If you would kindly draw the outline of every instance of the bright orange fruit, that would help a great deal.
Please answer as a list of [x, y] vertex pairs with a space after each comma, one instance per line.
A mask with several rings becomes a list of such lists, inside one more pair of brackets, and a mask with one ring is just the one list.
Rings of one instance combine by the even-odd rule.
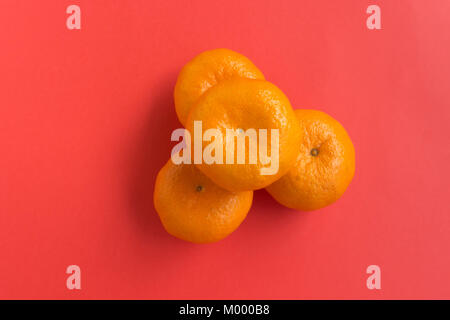
[[202, 94], [207, 90], [223, 80], [239, 77], [255, 79], [264, 79], [262, 72], [246, 57], [238, 53], [228, 49], [217, 49], [206, 51], [198, 55], [183, 67], [178, 77], [174, 92], [174, 96], [176, 112], [181, 123], [185, 125], [186, 120], [190, 109]]
[[[301, 132], [299, 123], [287, 97], [274, 85], [268, 81], [239, 78], [228, 80], [224, 80], [203, 94], [190, 112], [186, 124], [186, 128], [192, 135], [194, 131], [194, 121], [201, 121], [203, 133], [211, 128], [220, 130], [223, 141], [222, 163], [209, 163], [196, 164], [199, 169], [214, 182], [225, 189], [232, 191], [240, 191], [260, 189], [265, 187], [277, 180], [283, 175], [295, 164], [299, 151], [298, 147], [301, 140]], [[246, 140], [245, 147], [245, 164], [237, 164], [238, 149], [236, 137], [233, 149], [226, 146], [227, 130], [233, 130]], [[265, 129], [267, 134], [267, 148], [259, 148], [255, 153], [253, 146], [250, 150], [250, 139], [245, 137], [246, 133], [251, 134], [246, 130], [254, 130], [256, 134], [256, 146], [261, 142], [260, 135]], [[278, 147], [272, 143], [272, 129], [277, 129], [279, 138]], [[272, 161], [268, 162], [261, 154], [262, 150], [272, 156]], [[231, 150], [234, 154], [234, 162], [227, 161], [227, 154]], [[251, 163], [250, 154], [256, 155], [256, 161]], [[204, 150], [209, 143], [203, 143]], [[272, 145], [275, 151], [271, 155]], [[278, 158], [274, 159], [277, 152]]]
[[237, 229], [246, 216], [252, 204], [253, 191], [237, 192], [230, 192], [219, 187], [213, 183], [193, 165], [180, 164], [176, 166], [170, 159], [157, 175], [154, 192], [154, 205], [164, 227], [168, 233], [180, 239], [196, 243], [204, 243], [213, 242], [223, 239]]
[[302, 140], [296, 146], [300, 151], [295, 166], [283, 177], [266, 188], [269, 193], [280, 203], [287, 207], [302, 210], [315, 210], [326, 206], [334, 202], [341, 197], [353, 178], [355, 170], [355, 151], [351, 140], [346, 131], [340, 123], [324, 112], [313, 110], [294, 110], [303, 131]]

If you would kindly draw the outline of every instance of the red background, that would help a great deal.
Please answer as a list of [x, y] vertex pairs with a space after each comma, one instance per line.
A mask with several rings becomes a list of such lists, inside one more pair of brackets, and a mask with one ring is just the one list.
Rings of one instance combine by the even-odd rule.
[[[449, 130], [450, 112], [450, 1], [316, 1], [239, 1], [167, 1], [122, 0], [68, 1], [1, 0], [0, 11], [0, 298], [255, 298], [259, 299], [346, 298], [450, 298]], [[253, 208], [240, 228], [223, 242], [199, 246], [175, 239], [165, 232], [151, 203], [155, 175], [170, 156], [172, 130], [181, 126], [175, 116], [172, 94], [177, 75], [183, 64], [201, 51], [221, 47], [230, 48], [246, 55], [289, 97], [295, 108], [316, 108], [331, 114], [346, 127], [355, 145], [357, 160], [356, 176], [343, 198], [328, 208], [312, 213], [295, 212], [279, 205], [264, 191], [256, 191]], [[82, 30], [66, 29], [66, 6], [78, 3], [82, 12]], [[81, 266], [82, 291], [66, 289], [66, 266], [73, 264]], [[381, 6], [382, 30], [366, 29], [366, 9], [371, 3]], [[381, 290], [366, 289], [366, 267], [373, 264], [381, 266]]]

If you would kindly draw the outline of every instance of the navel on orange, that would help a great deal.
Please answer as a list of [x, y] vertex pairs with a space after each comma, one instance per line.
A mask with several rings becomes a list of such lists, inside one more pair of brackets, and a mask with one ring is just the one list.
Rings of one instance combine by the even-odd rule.
[[230, 79], [238, 77], [256, 79], [264, 79], [262, 72], [246, 57], [238, 53], [228, 49], [213, 49], [215, 50], [206, 51], [198, 55], [183, 67], [178, 77], [175, 87], [174, 96], [176, 112], [181, 123], [185, 124], [189, 111], [203, 93], [207, 90], [223, 80]]
[[166, 231], [177, 238], [196, 243], [204, 243], [213, 242], [223, 239], [237, 229], [246, 216], [252, 204], [253, 191], [237, 192], [231, 192], [223, 189], [213, 183], [193, 165], [180, 164], [176, 166], [170, 159], [157, 175], [154, 192], [154, 206]]
[[286, 175], [266, 188], [269, 193], [280, 203], [288, 207], [300, 210], [315, 210], [326, 206], [334, 202], [341, 197], [353, 178], [355, 170], [355, 153], [353, 145], [346, 131], [339, 122], [323, 112], [312, 110], [294, 110], [303, 131], [302, 140], [297, 146], [300, 151], [295, 165]]
[[[196, 164], [199, 169], [215, 183], [224, 188], [231, 191], [240, 191], [260, 189], [269, 185], [286, 173], [295, 164], [299, 151], [298, 146], [301, 140], [301, 130], [297, 119], [288, 99], [281, 90], [268, 81], [240, 78], [222, 81], [203, 94], [190, 112], [186, 124], [186, 128], [191, 134], [195, 132], [195, 122], [201, 122], [203, 133], [212, 128], [221, 131], [223, 143], [222, 163], [206, 163]], [[238, 163], [238, 138], [245, 139], [245, 163]], [[227, 147], [226, 141], [230, 136], [227, 131], [233, 131], [238, 133], [238, 137], [232, 138], [231, 142], [235, 141], [233, 150]], [[260, 140], [265, 131], [266, 135], [266, 146], [261, 147]], [[230, 150], [234, 156], [232, 164], [227, 158], [227, 154]], [[261, 152], [265, 152], [272, 157], [271, 161], [267, 161], [266, 154]], [[256, 161], [251, 162], [250, 154], [256, 157]], [[203, 152], [209, 144], [203, 142]], [[252, 139], [251, 132], [256, 132]], [[277, 135], [278, 139], [271, 140]], [[257, 144], [257, 151], [253, 148]]]

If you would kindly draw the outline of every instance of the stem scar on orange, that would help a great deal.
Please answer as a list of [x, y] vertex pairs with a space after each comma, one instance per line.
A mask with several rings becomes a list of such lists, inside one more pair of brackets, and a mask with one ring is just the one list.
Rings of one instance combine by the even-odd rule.
[[334, 202], [342, 196], [353, 178], [355, 170], [355, 151], [351, 140], [343, 126], [330, 116], [323, 112], [314, 110], [294, 110], [303, 131], [302, 139], [298, 146], [300, 152], [295, 165], [286, 175], [266, 188], [273, 198], [286, 207], [307, 211], [322, 208]]
[[251, 207], [253, 196], [253, 191], [237, 192], [230, 192], [217, 186], [193, 165], [181, 164], [176, 166], [170, 159], [157, 175], [154, 192], [154, 206], [166, 231], [170, 234], [180, 239], [196, 243], [204, 243], [213, 242], [223, 239], [237, 229], [246, 216]]
[[[295, 163], [299, 152], [298, 147], [301, 140], [301, 132], [299, 123], [288, 99], [278, 87], [268, 81], [241, 78], [229, 80], [224, 80], [206, 92], [192, 108], [186, 123], [186, 128], [190, 133], [194, 132], [196, 121], [201, 121], [204, 132], [213, 129], [217, 130], [229, 141], [233, 142], [229, 144], [223, 143], [223, 151], [220, 157], [221, 163], [196, 163], [197, 167], [216, 184], [230, 191], [240, 191], [261, 189], [274, 182], [286, 173]], [[245, 138], [245, 161], [239, 164], [236, 158], [239, 151], [235, 142], [238, 138], [228, 139], [230, 130], [240, 133], [240, 141]], [[264, 134], [260, 133], [267, 133], [266, 142], [262, 145], [261, 141]], [[231, 152], [234, 156], [234, 161], [230, 162], [233, 156], [227, 157]], [[208, 146], [203, 144], [203, 152]], [[254, 133], [252, 138], [248, 132]], [[266, 159], [265, 154], [271, 154]], [[250, 157], [256, 161], [251, 162]], [[272, 139], [275, 135], [277, 139]]]
[[175, 86], [174, 95], [175, 106], [177, 115], [181, 123], [185, 125], [189, 111], [201, 95], [207, 90], [223, 80], [230, 79], [238, 77], [256, 79], [264, 79], [262, 72], [246, 57], [238, 53], [228, 49], [213, 49], [215, 50], [206, 51], [198, 55], [186, 64], [182, 69], [179, 75]]

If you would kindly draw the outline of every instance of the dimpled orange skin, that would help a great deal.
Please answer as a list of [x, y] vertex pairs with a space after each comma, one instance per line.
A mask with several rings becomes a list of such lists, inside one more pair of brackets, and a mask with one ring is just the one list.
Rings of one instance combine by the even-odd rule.
[[[254, 190], [264, 188], [278, 179], [283, 175], [294, 165], [299, 152], [298, 147], [301, 137], [300, 127], [289, 101], [282, 91], [268, 81], [247, 79], [240, 79], [224, 80], [206, 92], [192, 109], [185, 127], [191, 134], [194, 141], [194, 121], [202, 121], [203, 132], [209, 129], [218, 129], [222, 132], [223, 140], [226, 141], [226, 129], [236, 130], [241, 129], [245, 131], [252, 128], [259, 134], [259, 129], [267, 129], [267, 150], [271, 151], [271, 129], [279, 129], [279, 162], [278, 171], [271, 175], [261, 175], [261, 168], [268, 168], [271, 164], [262, 164], [257, 152], [257, 164], [250, 164], [248, 157], [249, 152], [248, 141], [246, 141], [246, 159], [245, 164], [237, 164], [236, 158], [237, 154], [236, 146], [234, 150], [235, 158], [234, 164], [226, 163], [226, 145], [224, 141], [223, 164], [208, 164], [204, 162], [196, 166], [214, 182], [227, 190], [234, 191]], [[203, 142], [204, 149], [210, 142]], [[196, 152], [192, 147], [192, 158]]]
[[320, 209], [334, 202], [342, 196], [353, 178], [355, 170], [355, 151], [351, 140], [346, 131], [340, 123], [324, 112], [313, 110], [294, 110], [301, 125], [303, 135], [302, 142], [298, 145], [300, 150], [296, 165], [284, 176], [266, 189], [278, 202], [287, 207], [305, 211]]
[[178, 77], [175, 87], [174, 94], [175, 106], [177, 115], [181, 123], [185, 125], [189, 111], [194, 104], [204, 92], [218, 83], [223, 80], [238, 77], [257, 79], [264, 79], [262, 72], [246, 57], [238, 53], [228, 49], [213, 49], [215, 50], [206, 51], [198, 55], [183, 67]]
[[157, 175], [154, 192], [154, 206], [166, 231], [170, 234], [180, 239], [196, 243], [206, 243], [213, 242], [223, 239], [237, 229], [246, 216], [252, 204], [253, 191], [239, 192], [230, 192], [223, 189], [214, 184], [193, 165], [180, 164], [176, 166], [170, 159]]

